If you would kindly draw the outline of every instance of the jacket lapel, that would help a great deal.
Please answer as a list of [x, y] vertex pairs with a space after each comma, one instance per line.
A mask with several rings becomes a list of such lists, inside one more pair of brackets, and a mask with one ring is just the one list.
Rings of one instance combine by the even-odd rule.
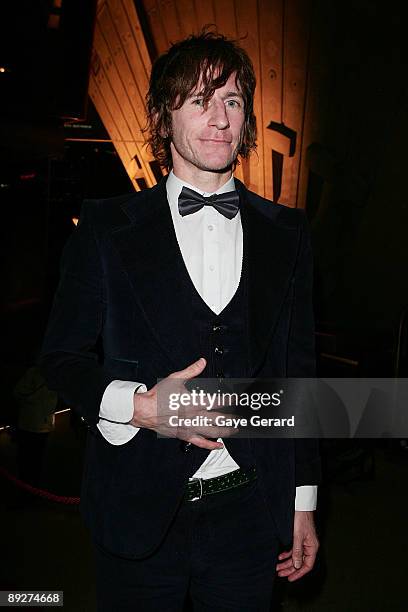
[[192, 312], [190, 301], [186, 299], [185, 282], [187, 273], [177, 241], [167, 200], [166, 181], [164, 178], [157, 186], [141, 193], [138, 202], [133, 201], [126, 204], [123, 211], [131, 218], [131, 224], [113, 233], [112, 238], [128, 276], [134, 295], [155, 338], [174, 366], [175, 370], [188, 365], [200, 357], [194, 343]]
[[272, 204], [268, 205], [265, 201], [247, 190], [242, 183], [236, 180], [241, 202], [241, 216], [243, 228], [245, 264], [248, 272], [248, 311], [250, 376], [255, 376], [264, 359], [266, 351], [271, 341], [285, 297], [289, 291], [295, 268], [299, 237], [297, 228], [279, 220], [283, 207]]

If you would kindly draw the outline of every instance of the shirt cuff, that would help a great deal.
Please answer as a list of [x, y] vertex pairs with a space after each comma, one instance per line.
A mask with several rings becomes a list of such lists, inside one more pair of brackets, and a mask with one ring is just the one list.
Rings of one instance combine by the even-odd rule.
[[295, 506], [295, 511], [312, 511], [316, 510], [317, 502], [317, 485], [304, 485], [296, 487]]
[[99, 415], [100, 418], [97, 427], [105, 439], [110, 443], [116, 445], [120, 445], [129, 441], [136, 435], [140, 428], [135, 427], [129, 423], [133, 416], [134, 410], [133, 397], [135, 393], [142, 393], [147, 391], [146, 385], [130, 381], [125, 381], [115, 380], [108, 385], [102, 398]]

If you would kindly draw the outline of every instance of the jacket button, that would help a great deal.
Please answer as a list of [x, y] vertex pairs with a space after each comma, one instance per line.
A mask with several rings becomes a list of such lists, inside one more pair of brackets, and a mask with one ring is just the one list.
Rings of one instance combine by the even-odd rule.
[[222, 330], [220, 329], [222, 329], [220, 325], [218, 325], [214, 324], [212, 328], [213, 333], [214, 332], [218, 332]]
[[216, 377], [219, 378], [224, 378], [225, 376], [223, 372], [220, 372], [216, 374]]
[[219, 347], [215, 347], [214, 351], [215, 353], [215, 354], [219, 355], [223, 355], [224, 351], [223, 349]]

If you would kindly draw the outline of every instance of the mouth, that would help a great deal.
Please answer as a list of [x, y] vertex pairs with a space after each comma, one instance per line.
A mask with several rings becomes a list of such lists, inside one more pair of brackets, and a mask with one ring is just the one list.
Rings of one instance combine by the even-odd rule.
[[222, 140], [218, 139], [199, 139], [203, 142], [209, 142], [219, 144], [231, 144], [231, 141]]

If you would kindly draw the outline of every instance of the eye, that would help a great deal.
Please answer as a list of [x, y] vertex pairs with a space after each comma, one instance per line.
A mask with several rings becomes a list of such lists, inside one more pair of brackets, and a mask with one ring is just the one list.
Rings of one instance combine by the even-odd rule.
[[192, 100], [192, 105], [200, 107], [202, 107], [204, 106], [204, 102], [203, 98], [197, 98]]
[[231, 99], [226, 101], [226, 105], [231, 108], [240, 108], [241, 106], [240, 102], [239, 101], [234, 99]]

